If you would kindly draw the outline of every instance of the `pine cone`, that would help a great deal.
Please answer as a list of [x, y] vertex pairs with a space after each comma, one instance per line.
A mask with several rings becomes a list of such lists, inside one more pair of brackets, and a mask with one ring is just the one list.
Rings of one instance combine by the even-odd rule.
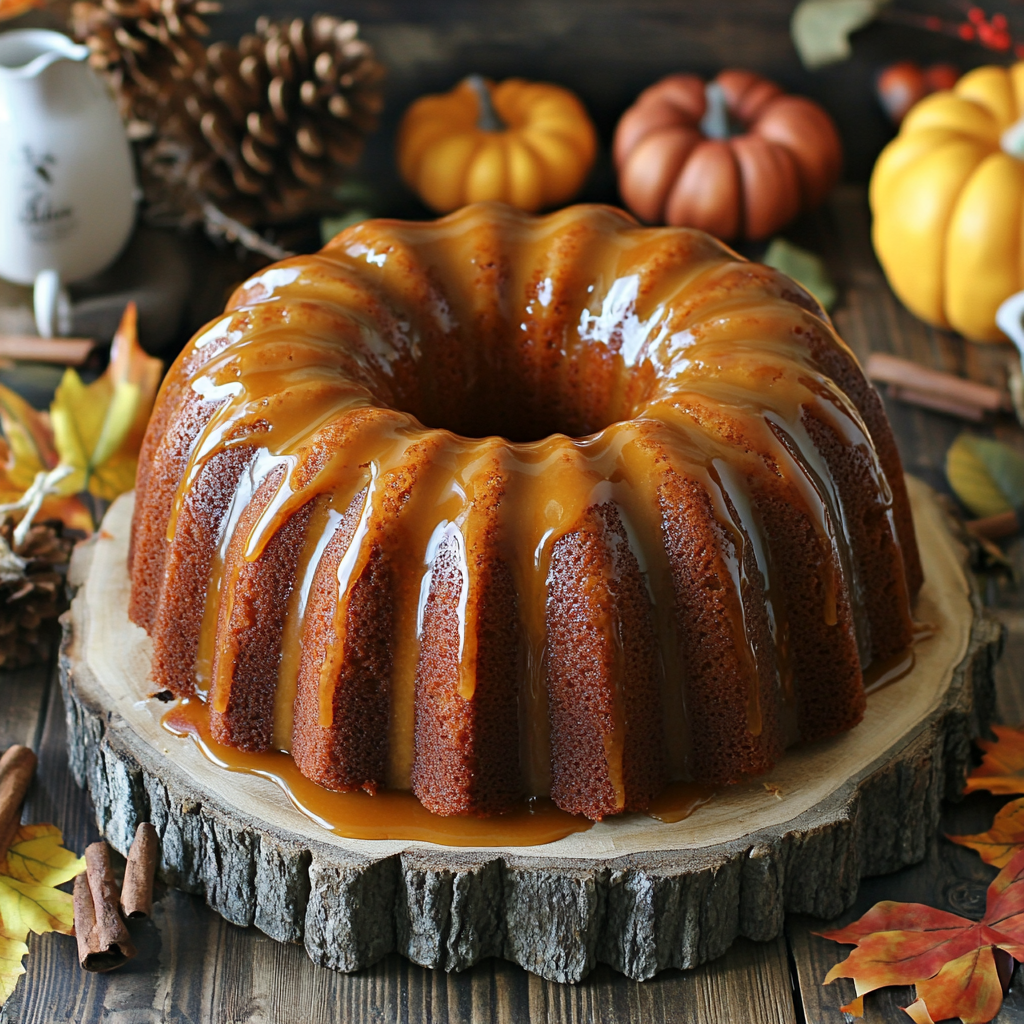
[[90, 62], [108, 81], [117, 97], [131, 137], [138, 139], [153, 135], [160, 121], [172, 113], [181, 88], [205, 63], [205, 51], [201, 39], [209, 30], [202, 16], [221, 10], [216, 0], [80, 0], [72, 5], [71, 22], [74, 35], [90, 47]]
[[202, 16], [221, 8], [215, 0], [78, 0], [71, 10], [75, 35], [90, 46], [92, 63], [107, 77], [119, 100], [131, 137], [145, 141], [139, 154], [150, 222], [181, 226], [204, 220], [212, 232], [209, 207], [246, 225], [277, 222], [332, 208], [331, 192], [361, 153], [364, 136], [375, 128], [382, 101], [380, 86], [384, 71], [366, 42], [358, 38], [358, 24], [321, 13], [310, 21], [258, 19], [255, 33], [244, 37], [237, 48], [220, 42], [205, 49], [199, 39], [208, 32]]
[[307, 23], [301, 19], [276, 22], [264, 17], [258, 20], [255, 34], [244, 36], [237, 49], [221, 42], [208, 48], [206, 65], [193, 77], [195, 88], [184, 96], [184, 107], [191, 121], [191, 136], [203, 140], [197, 147], [193, 182], [226, 212], [245, 223], [278, 222], [324, 206], [345, 172], [361, 155], [364, 136], [374, 129], [383, 102], [380, 90], [383, 70], [366, 42], [358, 38], [358, 24], [321, 13]]
[[58, 519], [34, 524], [24, 542], [12, 552], [14, 522], [7, 518], [0, 527], [0, 665], [5, 669], [21, 668], [48, 659], [56, 629], [56, 619], [67, 607], [65, 575], [74, 541], [63, 534], [63, 525]]

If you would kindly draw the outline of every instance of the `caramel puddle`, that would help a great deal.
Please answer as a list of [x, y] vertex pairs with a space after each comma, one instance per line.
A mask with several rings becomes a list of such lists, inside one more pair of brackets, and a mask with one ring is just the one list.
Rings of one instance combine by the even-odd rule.
[[210, 761], [229, 770], [261, 776], [277, 784], [294, 806], [323, 827], [340, 836], [353, 839], [419, 841], [458, 847], [509, 847], [543, 845], [592, 828], [593, 821], [561, 811], [548, 799], [537, 798], [524, 802], [520, 808], [508, 814], [486, 818], [436, 815], [428, 811], [410, 791], [382, 790], [373, 796], [362, 791], [343, 793], [330, 791], [303, 777], [289, 755], [279, 751], [247, 752], [218, 743], [210, 734], [207, 709], [202, 702], [185, 700], [162, 716], [163, 727], [176, 736], [191, 738]]
[[[279, 751], [247, 752], [218, 743], [210, 733], [207, 708], [201, 700], [184, 700], [162, 717], [162, 725], [171, 735], [192, 740], [211, 762], [228, 770], [261, 776], [275, 783], [298, 810], [323, 827], [340, 836], [353, 839], [418, 841], [457, 847], [521, 847], [547, 844], [594, 827], [592, 820], [563, 812], [547, 798], [531, 798], [510, 814], [485, 818], [435, 815], [426, 809], [410, 791], [382, 790], [373, 796], [364, 792], [339, 793], [327, 790], [302, 776], [290, 755]], [[673, 823], [683, 820], [713, 797], [716, 787], [674, 781], [652, 804], [646, 814], [660, 822]]]
[[879, 663], [870, 665], [864, 673], [864, 692], [869, 695], [878, 691], [904, 678], [913, 671], [916, 661], [916, 646], [932, 637], [936, 632], [935, 627], [926, 623], [915, 623], [912, 643], [907, 649]]
[[709, 802], [721, 787], [688, 782], [678, 781], [670, 783], [660, 795], [653, 800], [646, 813], [650, 817], [665, 823], [674, 823], [685, 819], [701, 806]]

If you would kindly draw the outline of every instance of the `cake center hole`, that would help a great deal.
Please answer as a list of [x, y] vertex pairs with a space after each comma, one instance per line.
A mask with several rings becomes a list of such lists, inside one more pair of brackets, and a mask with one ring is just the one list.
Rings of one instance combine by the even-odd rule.
[[526, 339], [526, 344], [489, 350], [486, 361], [445, 359], [441, 353], [425, 353], [418, 366], [416, 386], [398, 398], [397, 407], [416, 416], [426, 428], [445, 429], [470, 439], [499, 436], [515, 443], [533, 443], [558, 433], [571, 437], [588, 436], [620, 420], [631, 418], [633, 408], [646, 391], [636, 370], [628, 368], [604, 345], [576, 346], [570, 354], [557, 347], [538, 346], [535, 339]]

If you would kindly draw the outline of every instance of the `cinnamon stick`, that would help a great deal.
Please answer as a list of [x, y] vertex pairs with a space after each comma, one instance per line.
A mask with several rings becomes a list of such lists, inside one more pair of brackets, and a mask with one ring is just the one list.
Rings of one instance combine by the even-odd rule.
[[83, 364], [97, 344], [93, 339], [81, 338], [43, 338], [35, 336], [7, 335], [0, 335], [0, 357], [11, 359], [79, 366]]
[[[76, 933], [79, 939], [80, 966], [89, 971], [104, 972], [120, 966], [137, 953], [119, 910], [119, 895], [110, 860], [110, 849], [104, 841], [89, 845], [85, 852], [87, 885], [91, 899], [92, 926], [88, 928], [89, 920], [89, 909], [85, 904], [84, 893], [81, 898], [82, 934], [78, 930], [78, 907], [76, 904]], [[76, 879], [75, 895], [78, 895], [79, 884]]]
[[87, 875], [85, 871], [74, 878], [73, 901], [74, 922], [80, 965], [86, 970], [97, 970], [95, 963], [96, 952], [90, 947], [90, 940], [95, 929], [96, 919], [92, 895]]
[[139, 825], [128, 854], [121, 896], [121, 908], [125, 919], [145, 918], [151, 916], [152, 910], [154, 878], [159, 849], [159, 839], [155, 828], [150, 822], [144, 822]]
[[990, 516], [968, 521], [965, 525], [969, 532], [992, 541], [1014, 535], [1020, 531], [1020, 522], [1016, 511], [1012, 510]]
[[890, 397], [979, 422], [988, 413], [1012, 411], [1012, 402], [1008, 393], [1000, 389], [926, 367], [912, 361], [877, 352], [868, 356], [867, 375], [873, 380], [890, 385]]
[[17, 743], [8, 748], [0, 759], [0, 863], [2, 863], [19, 826], [21, 806], [34, 774], [37, 758], [31, 749]]

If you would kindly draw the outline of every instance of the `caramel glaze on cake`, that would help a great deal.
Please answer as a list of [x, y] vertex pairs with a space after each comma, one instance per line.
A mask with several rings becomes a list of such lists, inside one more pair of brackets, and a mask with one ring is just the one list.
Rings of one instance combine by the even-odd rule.
[[782, 274], [744, 260], [700, 231], [643, 228], [614, 208], [579, 205], [540, 219], [484, 203], [432, 223], [369, 221], [344, 231], [319, 254], [286, 259], [240, 286], [223, 317], [194, 337], [165, 380], [140, 458], [131, 552], [131, 617], [153, 637], [153, 684], [181, 696], [206, 695], [214, 737], [244, 750], [289, 749], [303, 775], [332, 790], [410, 788], [427, 808], [441, 815], [501, 813], [529, 795], [550, 795], [560, 808], [595, 818], [646, 807], [671, 779], [724, 784], [771, 768], [787, 745], [834, 735], [858, 723], [865, 707], [862, 669], [904, 651], [912, 640], [911, 606], [921, 572], [900, 461], [880, 400], [814, 298]]

